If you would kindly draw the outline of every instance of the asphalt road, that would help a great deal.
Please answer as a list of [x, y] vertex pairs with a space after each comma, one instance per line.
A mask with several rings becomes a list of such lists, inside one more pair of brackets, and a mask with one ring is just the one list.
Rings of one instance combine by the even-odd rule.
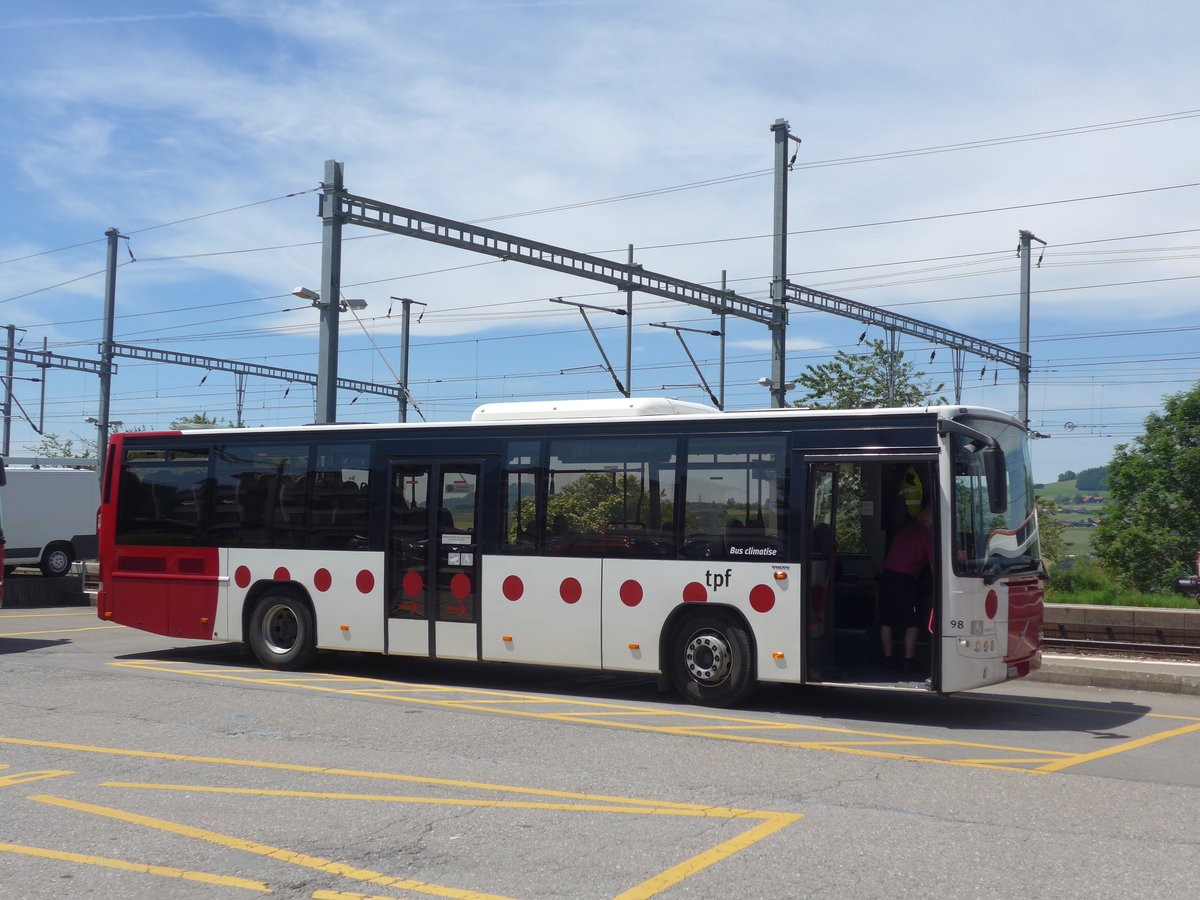
[[769, 687], [744, 709], [718, 711], [684, 705], [646, 678], [531, 667], [456, 664], [355, 655], [323, 656], [311, 673], [264, 672], [232, 646], [183, 642], [104, 624], [87, 608], [0, 610], [0, 679], [5, 700], [0, 728], [0, 897], [226, 898], [267, 894], [286, 898], [421, 897], [597, 898], [980, 897], [1194, 897], [1200, 894], [1196, 825], [1200, 799], [1200, 697], [1027, 682], [953, 697]]

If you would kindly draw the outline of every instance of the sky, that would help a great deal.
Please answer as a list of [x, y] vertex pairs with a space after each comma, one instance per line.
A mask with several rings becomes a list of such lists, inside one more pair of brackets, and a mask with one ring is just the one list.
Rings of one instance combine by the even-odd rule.
[[[107, 229], [120, 230], [114, 340], [137, 347], [316, 372], [319, 314], [290, 290], [320, 287], [322, 227], [317, 205], [326, 159], [342, 162], [349, 193], [622, 262], [632, 258], [653, 271], [767, 300], [772, 267], [774, 121], [783, 118], [800, 141], [788, 180], [788, 280], [1019, 350], [1019, 231], [1037, 235], [1031, 279], [1029, 416], [1037, 481], [1107, 463], [1169, 394], [1191, 389], [1200, 377], [1196, 291], [1200, 242], [1196, 35], [1200, 9], [1190, 2], [923, 3], [684, 0], [231, 0], [46, 2], [9, 7], [0, 23], [0, 106], [5, 122], [0, 181], [11, 211], [0, 223], [0, 326], [11, 325], [18, 347], [95, 360], [103, 322]], [[350, 225], [343, 239], [342, 293], [367, 307], [341, 316], [339, 376], [394, 386], [400, 378], [401, 302], [414, 300], [409, 356], [410, 420], [461, 421], [483, 402], [615, 396], [600, 348], [625, 380], [625, 319], [568, 304], [624, 308], [625, 294], [600, 283]], [[196, 413], [234, 421], [257, 427], [313, 422], [314, 390], [308, 385], [121, 357], [112, 384], [112, 420], [154, 430]], [[700, 381], [720, 392], [720, 338], [651, 324], [712, 331], [720, 321], [700, 308], [641, 294], [634, 296], [630, 385], [634, 394], [711, 402]], [[95, 374], [15, 364], [9, 452], [20, 456], [51, 434], [80, 444], [94, 438], [100, 386]], [[769, 406], [770, 342], [766, 325], [730, 316], [726, 321], [724, 399], [729, 410]], [[860, 322], [794, 306], [789, 313], [785, 378], [862, 347]], [[960, 402], [1018, 411], [1017, 371], [968, 354], [962, 367]], [[945, 397], [955, 400], [953, 352], [904, 335], [898, 345]], [[338, 421], [397, 421], [394, 398], [340, 392]]]

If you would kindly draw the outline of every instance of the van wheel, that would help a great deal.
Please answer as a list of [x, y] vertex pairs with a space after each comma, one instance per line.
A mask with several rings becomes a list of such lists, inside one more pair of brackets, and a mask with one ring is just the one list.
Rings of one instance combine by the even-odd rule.
[[48, 546], [44, 552], [39, 565], [40, 570], [43, 575], [49, 577], [62, 577], [68, 573], [74, 560], [74, 554], [70, 545], [63, 543], [55, 543]]
[[265, 668], [291, 670], [306, 667], [316, 656], [314, 616], [308, 605], [290, 592], [273, 590], [262, 597], [255, 606], [250, 623], [249, 642], [255, 656]]
[[677, 626], [670, 643], [668, 671], [676, 690], [689, 702], [718, 707], [726, 707], [737, 703], [749, 696], [755, 686], [751, 641], [744, 628], [728, 616], [706, 613], [687, 617]]

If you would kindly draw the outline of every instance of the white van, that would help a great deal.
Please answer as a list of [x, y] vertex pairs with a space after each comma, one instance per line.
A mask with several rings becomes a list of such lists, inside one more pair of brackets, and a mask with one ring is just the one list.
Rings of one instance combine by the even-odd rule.
[[46, 576], [61, 576], [69, 572], [75, 560], [95, 559], [97, 555], [96, 519], [99, 506], [99, 477], [95, 470], [63, 468], [23, 468], [6, 466], [7, 483], [0, 491], [4, 542], [3, 561], [6, 572], [21, 565], [37, 565]]

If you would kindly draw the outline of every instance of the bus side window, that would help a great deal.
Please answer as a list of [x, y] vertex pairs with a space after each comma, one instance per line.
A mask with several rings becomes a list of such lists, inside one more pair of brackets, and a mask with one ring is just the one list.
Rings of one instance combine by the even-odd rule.
[[502, 523], [500, 546], [506, 553], [531, 554], [538, 551], [537, 528], [541, 449], [541, 441], [517, 440], [508, 442], [505, 457], [505, 468]]
[[684, 512], [685, 535], [680, 554], [683, 558], [762, 562], [781, 559], [784, 549], [786, 518], [786, 438], [776, 435], [740, 435], [727, 437], [706, 437], [689, 439], [686, 459], [687, 483]]

